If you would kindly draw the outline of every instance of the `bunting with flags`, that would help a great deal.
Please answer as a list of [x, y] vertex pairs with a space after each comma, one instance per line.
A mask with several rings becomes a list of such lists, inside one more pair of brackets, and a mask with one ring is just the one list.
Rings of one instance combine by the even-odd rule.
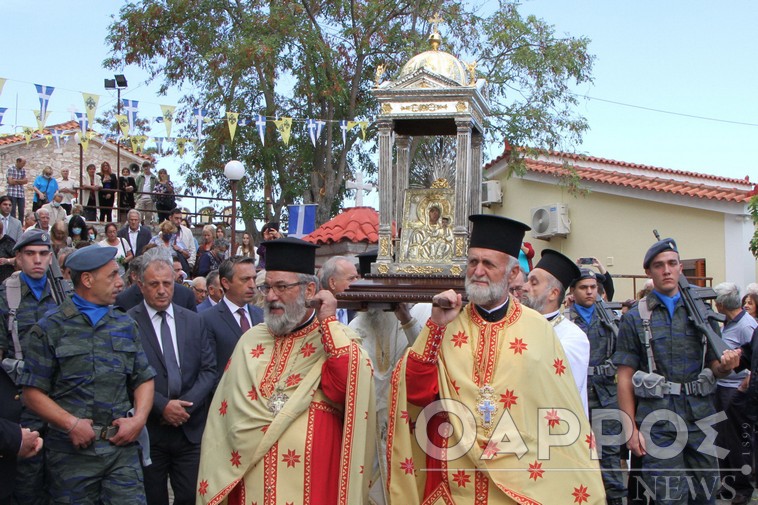
[[34, 110], [35, 119], [36, 119], [38, 127], [38, 132], [39, 130], [40, 134], [43, 132], [46, 122], [49, 117], [50, 113], [50, 111], [46, 111], [45, 113], [45, 117], [42, 117], [42, 112], [39, 110]]
[[3, 117], [5, 113], [7, 110], [7, 108], [1, 107], [0, 108], [0, 125], [1, 127], [3, 125], [2, 120], [3, 122]]
[[0, 94], [2, 94], [2, 91], [4, 86], [6, 82], [6, 79], [4, 78], [0, 78]]
[[288, 117], [285, 117], [281, 119], [275, 119], [274, 122], [280, 134], [285, 145], [289, 144], [292, 122], [292, 118]]
[[62, 135], [62, 131], [58, 129], [54, 129], [51, 134], [56, 145], [56, 149], [60, 149], [61, 148], [61, 144], [60, 143]]
[[322, 129], [325, 124], [323, 120], [308, 119], [306, 122], [306, 126], [312, 143], [315, 148], [316, 146], [316, 142], [321, 135]]
[[300, 238], [311, 233], [315, 230], [316, 214], [317, 204], [306, 204], [302, 205], [288, 205], [289, 218], [288, 233], [288, 237]]
[[115, 116], [120, 129], [123, 136], [128, 136], [130, 131], [130, 123], [127, 116], [122, 114], [118, 114]]
[[239, 113], [231, 112], [226, 112], [228, 128], [230, 133], [230, 142], [234, 143], [233, 142], [238, 122]]
[[86, 113], [82, 113], [76, 112], [75, 114], [78, 124], [79, 122], [80, 131], [84, 134], [88, 131], [89, 127], [89, 121], [87, 116]]
[[202, 139], [203, 137], [202, 128], [203, 124], [206, 120], [207, 114], [207, 109], [195, 108], [193, 110], [193, 115], [195, 119], [196, 125], [196, 129], [197, 139]]

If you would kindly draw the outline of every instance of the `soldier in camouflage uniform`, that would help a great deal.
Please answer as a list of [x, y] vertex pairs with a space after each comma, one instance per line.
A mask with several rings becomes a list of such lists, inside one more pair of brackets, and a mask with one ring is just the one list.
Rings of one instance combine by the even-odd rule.
[[[71, 269], [75, 292], [72, 298], [44, 317], [30, 332], [25, 368], [20, 380], [26, 404], [51, 426], [45, 443], [50, 481], [50, 492], [54, 501], [81, 504], [145, 504], [143, 480], [136, 440], [142, 431], [153, 401], [153, 370], [149, 365], [138, 336], [136, 324], [129, 316], [110, 306], [123, 285], [115, 258], [116, 248], [91, 246], [76, 251], [67, 258], [65, 266]], [[132, 408], [131, 395], [135, 400], [131, 418], [128, 414]]]
[[[616, 380], [616, 370], [610, 359], [615, 349], [615, 336], [613, 330], [602, 321], [599, 312], [604, 309], [596, 303], [598, 296], [598, 280], [594, 272], [587, 269], [581, 269], [581, 275], [574, 283], [571, 291], [574, 296], [574, 303], [571, 309], [570, 318], [588, 337], [590, 344], [590, 358], [587, 373], [588, 404], [590, 411], [590, 418], [598, 427], [592, 426], [596, 429], [602, 428], [603, 435], [611, 436], [621, 434], [621, 424], [616, 413], [618, 408]], [[621, 468], [621, 446], [617, 443], [604, 443], [601, 447], [602, 451], [600, 463], [603, 480], [606, 491], [608, 505], [621, 505], [627, 493]], [[598, 409], [603, 409], [602, 419], [594, 415]]]
[[[38, 229], [31, 229], [24, 233], [15, 246], [16, 264], [19, 269], [20, 301], [16, 313], [16, 323], [19, 342], [25, 356], [28, 348], [27, 334], [31, 328], [49, 310], [57, 306], [46, 274], [52, 255], [50, 237], [48, 233]], [[17, 477], [14, 492], [14, 503], [27, 505], [43, 505], [49, 502], [44, 467], [44, 454], [41, 453], [31, 458], [19, 461], [17, 469]], [[0, 288], [0, 355], [6, 358], [14, 358], [15, 351], [8, 321], [9, 312], [7, 285], [5, 282]], [[24, 408], [21, 415], [21, 425], [34, 431], [39, 431], [44, 438], [46, 434], [44, 422], [38, 417]]]
[[[714, 454], [715, 421], [697, 422], [717, 413], [712, 403], [713, 375], [724, 378], [739, 362], [739, 351], [728, 350], [720, 357], [716, 356], [690, 321], [677, 284], [683, 269], [674, 239], [665, 239], [654, 244], [648, 251], [643, 262], [645, 273], [653, 279], [654, 290], [622, 317], [614, 361], [618, 368], [618, 395], [620, 407], [635, 423], [627, 445], [634, 454], [641, 457], [642, 476], [646, 494], [652, 494], [656, 505], [689, 504], [714, 504], [719, 479], [718, 464]], [[650, 355], [645, 344], [648, 340], [640, 311], [649, 310]], [[659, 375], [650, 375], [651, 370]]]

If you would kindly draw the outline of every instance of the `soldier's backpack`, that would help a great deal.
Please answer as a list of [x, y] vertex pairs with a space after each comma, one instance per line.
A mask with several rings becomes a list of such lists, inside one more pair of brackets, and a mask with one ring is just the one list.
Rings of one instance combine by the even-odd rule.
[[4, 282], [9, 310], [8, 321], [8, 328], [10, 329], [14, 348], [14, 353], [13, 357], [7, 357], [2, 360], [2, 365], [8, 375], [17, 383], [24, 365], [23, 358], [23, 354], [18, 335], [18, 326], [16, 318], [16, 313], [20, 304], [21, 296], [21, 289], [20, 272], [16, 271]]

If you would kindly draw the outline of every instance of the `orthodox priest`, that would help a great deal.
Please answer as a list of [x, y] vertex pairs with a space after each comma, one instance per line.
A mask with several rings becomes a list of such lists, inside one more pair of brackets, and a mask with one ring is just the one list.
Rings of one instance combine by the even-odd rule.
[[316, 246], [298, 239], [286, 238], [266, 242], [267, 268], [265, 283], [259, 287], [265, 297], [264, 321], [243, 334], [228, 363], [214, 396], [202, 442], [197, 504], [301, 503], [324, 504], [351, 504], [366, 502], [369, 472], [374, 450], [375, 403], [370, 360], [357, 343], [356, 334], [336, 320], [337, 301], [330, 292], [317, 289], [318, 280], [314, 275]]
[[595, 443], [571, 374], [566, 372], [568, 360], [547, 319], [509, 296], [508, 283], [519, 273], [518, 254], [527, 225], [493, 215], [473, 215], [465, 283], [469, 304], [463, 308], [462, 296], [450, 290], [435, 296], [435, 305], [424, 329], [394, 371], [391, 389], [388, 453], [389, 488], [392, 504], [444, 503], [463, 504], [602, 504], [606, 499], [594, 448]]

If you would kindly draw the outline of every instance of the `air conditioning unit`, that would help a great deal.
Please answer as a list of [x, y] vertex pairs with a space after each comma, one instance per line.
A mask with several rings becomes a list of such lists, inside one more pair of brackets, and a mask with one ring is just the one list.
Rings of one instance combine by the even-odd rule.
[[483, 181], [481, 188], [481, 202], [483, 206], [489, 206], [493, 204], [502, 204], [503, 199], [503, 195], [500, 181], [494, 180], [487, 181]]
[[557, 203], [531, 209], [531, 220], [532, 236], [535, 238], [548, 240], [553, 237], [560, 236], [564, 237], [570, 233], [570, 227], [571, 223], [568, 216], [568, 208], [567, 204]]

